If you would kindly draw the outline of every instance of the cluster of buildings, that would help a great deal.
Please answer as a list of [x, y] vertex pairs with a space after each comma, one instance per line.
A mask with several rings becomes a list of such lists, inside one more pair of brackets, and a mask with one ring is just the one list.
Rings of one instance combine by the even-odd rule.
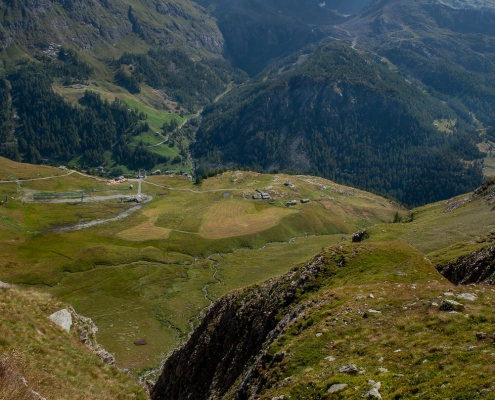
[[[296, 200], [292, 200], [285, 203], [283, 204], [288, 207], [297, 205], [297, 201]], [[309, 203], [310, 201], [310, 199], [301, 199], [300, 201], [302, 204]]]
[[270, 200], [271, 198], [271, 197], [268, 193], [260, 191], [259, 189], [256, 189], [257, 194], [253, 195], [253, 199]]
[[[271, 197], [268, 193], [260, 191], [259, 189], [256, 189], [257, 194], [253, 195], [251, 199], [258, 200], [269, 200], [272, 198]], [[288, 207], [297, 205], [298, 204], [297, 200], [291, 200], [289, 201], [284, 203], [284, 205]], [[303, 204], [309, 203], [311, 199], [302, 199], [299, 201]], [[285, 185], [287, 186], [292, 183], [290, 181], [286, 181]], [[287, 182], [289, 182], [289, 183], [288, 185]]]
[[157, 169], [150, 174], [153, 175], [162, 175], [160, 174], [169, 175], [173, 175], [171, 174], [179, 175], [183, 176], [191, 180], [192, 180], [192, 175], [191, 175], [186, 172], [182, 171], [178, 172], [174, 171], [169, 171], [167, 170], [162, 172], [161, 170]]

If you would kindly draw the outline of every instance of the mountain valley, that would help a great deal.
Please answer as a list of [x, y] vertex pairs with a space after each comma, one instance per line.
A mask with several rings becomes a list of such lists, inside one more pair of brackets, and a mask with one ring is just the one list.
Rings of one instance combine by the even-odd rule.
[[495, 8], [492, 0], [266, 0], [169, 0], [7, 0], [0, 4], [0, 399], [151, 399], [156, 400], [425, 398], [462, 400], [494, 397], [493, 369], [495, 253]]

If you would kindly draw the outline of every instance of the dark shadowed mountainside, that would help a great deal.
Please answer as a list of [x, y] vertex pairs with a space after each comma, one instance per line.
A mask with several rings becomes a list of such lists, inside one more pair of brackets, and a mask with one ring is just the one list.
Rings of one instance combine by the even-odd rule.
[[[331, 43], [321, 47], [293, 69], [274, 77], [232, 92], [215, 106], [205, 109], [203, 123], [197, 134], [197, 141], [194, 146], [194, 155], [210, 165], [235, 165], [259, 168], [266, 170], [281, 169], [320, 175], [364, 188], [387, 193], [408, 204], [422, 204], [448, 197], [474, 189], [482, 180], [481, 170], [475, 161], [483, 156], [474, 145], [476, 134], [451, 108], [407, 82], [401, 77], [348, 47], [338, 43]], [[434, 120], [456, 120], [453, 134], [441, 133], [435, 126]], [[472, 162], [464, 165], [460, 160]]]

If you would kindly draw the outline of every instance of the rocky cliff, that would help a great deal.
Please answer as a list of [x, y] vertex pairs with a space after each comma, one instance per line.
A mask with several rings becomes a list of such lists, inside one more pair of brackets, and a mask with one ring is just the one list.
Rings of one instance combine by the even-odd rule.
[[458, 285], [473, 284], [484, 284], [495, 285], [495, 243], [492, 244], [472, 252], [468, 255], [460, 257], [456, 260], [438, 268], [440, 273], [452, 282]]
[[[436, 395], [473, 394], [481, 381], [469, 383], [470, 370], [478, 368], [455, 359], [462, 353], [477, 359], [479, 353], [472, 353], [473, 349], [484, 348], [491, 344], [476, 342], [476, 332], [488, 329], [476, 317], [489, 301], [488, 291], [456, 289], [434, 269], [421, 253], [402, 243], [364, 243], [334, 246], [320, 253], [307, 263], [283, 276], [226, 296], [214, 304], [186, 343], [167, 359], [162, 373], [151, 393], [152, 400], [212, 399], [276, 399], [301, 398], [322, 399], [341, 398], [356, 399], [364, 397], [389, 398], [408, 398], [431, 389]], [[455, 312], [446, 311], [440, 306], [444, 301], [474, 316], [469, 319]], [[432, 349], [440, 343], [444, 344], [449, 336], [451, 347], [437, 355]], [[444, 386], [446, 368], [457, 377]], [[433, 366], [437, 356], [443, 366], [439, 369]]]

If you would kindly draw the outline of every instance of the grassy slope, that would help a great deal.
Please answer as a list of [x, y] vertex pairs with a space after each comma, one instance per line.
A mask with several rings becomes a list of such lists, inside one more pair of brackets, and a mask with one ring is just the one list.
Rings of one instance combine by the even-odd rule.
[[[493, 204], [489, 204], [481, 198], [472, 202], [468, 202], [455, 210], [450, 212], [445, 212], [447, 208], [447, 202], [440, 202], [424, 206], [413, 210], [414, 217], [412, 222], [386, 225], [377, 225], [369, 230], [370, 235], [373, 240], [402, 240], [413, 245], [426, 254], [434, 256], [443, 249], [462, 244], [475, 244], [479, 238], [486, 235], [495, 228]], [[465, 195], [455, 199], [461, 199], [469, 196]], [[434, 262], [440, 261], [433, 258]]]
[[[281, 362], [268, 361], [261, 372], [267, 383], [258, 397], [263, 400], [282, 395], [300, 399], [359, 399], [371, 389], [370, 380], [381, 382], [380, 395], [388, 399], [424, 398], [433, 399], [469, 399], [491, 397], [494, 385], [492, 363], [487, 361], [493, 354], [493, 344], [489, 340], [477, 341], [474, 333], [491, 331], [495, 317], [493, 310], [494, 295], [487, 287], [456, 288], [439, 275], [419, 251], [399, 242], [380, 243], [370, 242], [362, 244], [349, 245], [339, 249], [331, 248], [326, 252], [330, 263], [335, 252], [345, 257], [346, 263], [324, 287], [305, 296], [303, 302], [309, 304], [310, 309], [301, 316], [273, 344], [267, 352], [272, 356], [284, 350], [287, 354]], [[459, 300], [467, 307], [463, 312], [451, 313], [440, 310], [437, 304], [465, 291], [478, 296], [476, 301]], [[338, 369], [346, 364], [356, 364], [362, 371], [355, 375], [339, 374]], [[348, 384], [347, 388], [335, 394], [327, 394], [328, 387], [338, 383]], [[370, 308], [381, 313], [370, 313]]]
[[[0, 328], [0, 398], [5, 399], [35, 398], [26, 391], [32, 390], [49, 399], [86, 399], [90, 398], [107, 399], [147, 399], [145, 390], [134, 383], [132, 379], [122, 372], [105, 364], [80, 342], [73, 328], [70, 334], [51, 323], [48, 318], [50, 314], [68, 306], [47, 295], [34, 290], [20, 290], [16, 288], [9, 289], [0, 289], [0, 315], [2, 322]], [[19, 379], [15, 379], [15, 375], [24, 377], [29, 385], [27, 390]]]

